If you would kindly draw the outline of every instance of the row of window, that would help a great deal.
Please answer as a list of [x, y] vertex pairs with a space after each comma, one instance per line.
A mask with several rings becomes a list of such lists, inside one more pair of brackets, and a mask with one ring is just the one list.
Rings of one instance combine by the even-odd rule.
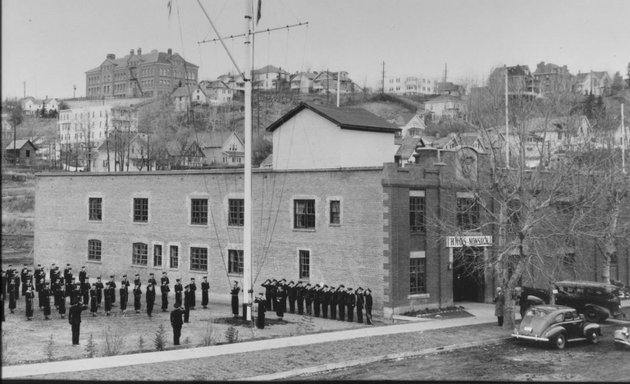
[[[208, 247], [195, 247], [191, 246], [189, 250], [189, 263], [191, 271], [208, 272]], [[132, 244], [131, 264], [137, 266], [149, 266], [149, 245], [142, 242], [136, 242]], [[242, 275], [244, 269], [243, 250], [239, 249], [227, 249], [228, 263], [227, 267], [230, 274]], [[298, 250], [299, 276], [300, 279], [308, 279], [310, 276], [310, 250]], [[103, 249], [101, 240], [95, 239], [88, 239], [88, 246], [87, 261], [101, 262]], [[173, 269], [178, 269], [180, 265], [180, 251], [178, 245], [168, 245], [168, 268]], [[163, 261], [164, 252], [162, 244], [153, 244], [152, 255], [152, 267], [163, 267]]]
[[[294, 202], [294, 229], [315, 229], [316, 225], [315, 200], [311, 199], [296, 199]], [[191, 211], [190, 220], [190, 224], [195, 225], [208, 225], [209, 210], [208, 205], [210, 201], [206, 198], [192, 198], [190, 207]], [[228, 199], [228, 226], [244, 226], [244, 199]], [[142, 223], [148, 222], [149, 214], [149, 198], [133, 198], [133, 222]], [[103, 214], [102, 197], [90, 197], [88, 204], [88, 219], [91, 221], [102, 221]], [[334, 225], [341, 225], [341, 200], [329, 200], [329, 224]]]

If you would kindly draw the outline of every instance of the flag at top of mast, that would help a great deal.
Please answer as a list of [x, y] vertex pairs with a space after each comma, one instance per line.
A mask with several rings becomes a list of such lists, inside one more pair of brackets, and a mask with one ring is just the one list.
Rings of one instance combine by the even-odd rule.
[[172, 8], [172, 0], [170, 0], [167, 3], [168, 13], [169, 19], [171, 14]]
[[258, 0], [257, 8], [256, 25], [258, 25], [258, 23], [261, 17], [261, 4], [262, 0]]

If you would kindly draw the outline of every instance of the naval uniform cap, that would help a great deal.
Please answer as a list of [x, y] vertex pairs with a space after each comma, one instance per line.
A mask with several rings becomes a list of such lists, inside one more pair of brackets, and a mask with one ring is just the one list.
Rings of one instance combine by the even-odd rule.
[[126, 278], [128, 276], [125, 274], [121, 277]]

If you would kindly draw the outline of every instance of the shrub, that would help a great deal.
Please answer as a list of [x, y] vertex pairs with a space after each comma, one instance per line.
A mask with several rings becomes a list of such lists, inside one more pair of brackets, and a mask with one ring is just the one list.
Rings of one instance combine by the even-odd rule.
[[234, 343], [238, 342], [239, 337], [239, 333], [237, 328], [231, 325], [230, 325], [225, 332], [225, 337], [228, 343]]
[[104, 339], [103, 352], [102, 350], [104, 356], [112, 356], [120, 354], [124, 345], [124, 338], [120, 330], [122, 328], [117, 326], [113, 331], [108, 327], [104, 334]]
[[139, 350], [143, 350], [144, 349], [144, 345], [145, 343], [143, 338], [142, 335], [140, 335], [137, 342], [137, 347]]
[[53, 334], [50, 334], [50, 335], [47, 342], [46, 343], [44, 352], [45, 352], [48, 361], [52, 361], [54, 358], [54, 345]]
[[163, 324], [160, 324], [155, 334], [153, 341], [154, 346], [156, 351], [163, 351], [165, 347], [166, 343], [166, 332], [164, 328]]
[[93, 337], [93, 334], [90, 333], [87, 344], [85, 349], [88, 358], [92, 358], [95, 357], [96, 353], [96, 344]]

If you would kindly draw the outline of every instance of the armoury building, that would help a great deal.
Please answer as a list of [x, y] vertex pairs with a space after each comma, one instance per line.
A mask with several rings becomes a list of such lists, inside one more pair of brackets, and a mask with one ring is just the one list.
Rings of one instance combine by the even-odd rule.
[[[272, 167], [255, 169], [252, 176], [253, 200], [252, 280], [255, 292], [262, 291], [261, 283], [272, 278], [338, 286], [372, 288], [375, 310], [387, 317], [414, 309], [449, 306], [458, 301], [491, 302], [497, 279], [491, 266], [476, 274], [465, 274], [459, 260], [489, 257], [494, 233], [470, 233], [468, 228], [486, 220], [468, 186], [471, 178], [487, 178], [488, 157], [468, 147], [447, 151], [399, 147], [394, 143], [398, 128], [364, 110], [318, 106], [302, 103], [268, 128], [273, 134]], [[91, 277], [139, 273], [144, 282], [151, 272], [158, 276], [165, 270], [171, 279], [181, 277], [184, 282], [207, 275], [212, 298], [227, 301], [232, 280], [243, 281], [243, 169], [214, 169], [210, 170], [113, 173], [77, 173], [38, 174], [36, 186], [34, 261], [48, 267], [53, 263], [87, 267]], [[462, 232], [448, 234], [428, 222], [433, 216], [457, 226]], [[626, 254], [615, 273], [625, 282], [628, 278], [628, 258]], [[404, 164], [403, 158], [415, 157], [414, 163]]]

